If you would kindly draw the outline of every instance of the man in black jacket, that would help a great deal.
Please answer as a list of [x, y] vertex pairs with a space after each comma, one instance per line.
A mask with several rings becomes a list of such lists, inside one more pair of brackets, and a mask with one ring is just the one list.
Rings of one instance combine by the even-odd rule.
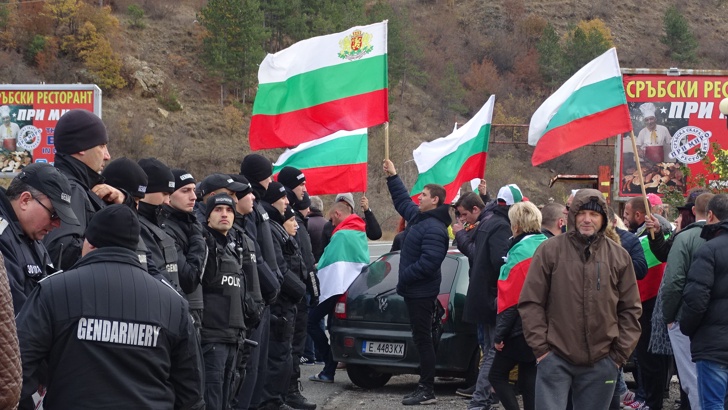
[[[367, 238], [371, 240], [379, 240], [382, 236], [381, 227], [369, 205], [369, 201], [366, 195], [362, 195], [359, 204], [364, 216], [363, 218], [366, 224], [365, 231]], [[356, 207], [352, 193], [339, 193], [335, 198], [334, 203], [342, 202], [347, 204], [351, 209], [352, 214], [356, 214]], [[331, 239], [334, 227], [330, 220], [324, 224], [322, 235], [322, 249], [327, 246]]]
[[162, 205], [168, 203], [170, 195], [175, 189], [175, 179], [170, 169], [160, 161], [155, 158], [143, 158], [137, 162], [148, 176], [148, 186], [144, 197], [140, 201], [138, 207], [139, 220], [142, 226], [142, 238], [150, 251], [154, 262], [165, 279], [182, 295], [191, 292], [196, 286], [194, 278], [190, 277], [183, 278], [186, 288], [182, 289], [177, 262], [177, 254], [175, 241], [163, 228], [166, 218], [166, 214], [162, 212]]
[[[318, 304], [318, 291], [314, 280], [316, 262], [312, 250], [312, 243], [306, 225], [306, 215], [311, 203], [307, 192], [305, 174], [298, 169], [288, 166], [281, 169], [278, 175], [278, 181], [285, 187], [287, 197], [295, 213], [295, 219], [298, 225], [298, 229], [295, 239], [305, 267], [304, 277], [301, 278], [307, 286], [308, 293], [315, 292], [315, 303], [311, 302], [312, 306]], [[302, 357], [307, 337], [308, 305], [307, 298], [302, 298], [296, 306], [296, 313], [291, 356], [292, 372], [290, 377], [289, 390], [285, 400], [286, 404], [296, 409], [309, 410], [315, 409], [316, 405], [309, 402], [301, 393], [299, 387], [301, 357]]]
[[258, 406], [268, 370], [267, 364], [270, 315], [270, 305], [278, 296], [283, 278], [279, 269], [274, 248], [268, 213], [264, 210], [261, 201], [271, 180], [272, 172], [272, 163], [266, 158], [259, 154], [248, 154], [241, 163], [240, 174], [250, 183], [255, 199], [253, 206], [253, 212], [245, 216], [244, 221], [246, 231], [254, 241], [256, 246], [256, 258], [262, 296], [266, 302], [266, 307], [261, 314], [260, 325], [249, 335], [250, 339], [260, 342], [258, 348], [252, 350], [251, 355], [247, 363], [246, 374], [242, 389], [238, 396], [239, 401], [235, 409], [245, 409]]
[[713, 197], [708, 204], [707, 220], [701, 234], [702, 238], [708, 241], [695, 252], [687, 276], [687, 280], [683, 293], [683, 301], [678, 314], [680, 328], [684, 334], [690, 337], [692, 360], [696, 363], [698, 378], [698, 388], [703, 409], [723, 408], [728, 385], [728, 341], [725, 337], [725, 330], [728, 325], [728, 317], [725, 313], [728, 309], [728, 253], [724, 252], [728, 244], [728, 195], [720, 194]]
[[79, 224], [71, 208], [71, 189], [67, 179], [56, 169], [48, 164], [36, 163], [26, 167], [11, 182], [7, 190], [0, 190], [0, 252], [4, 257], [4, 264], [7, 272], [15, 313], [19, 311], [28, 296], [39, 280], [56, 270], [53, 265], [44, 245], [40, 242], [48, 232], [58, 228], [62, 220], [69, 224]]
[[44, 241], [53, 262], [57, 269], [68, 269], [80, 258], [84, 231], [93, 214], [103, 208], [106, 204], [121, 203], [128, 200], [122, 192], [104, 183], [104, 179], [98, 174], [103, 170], [105, 162], [111, 158], [107, 148], [108, 138], [105, 126], [99, 117], [87, 110], [77, 109], [66, 112], [59, 120], [54, 130], [54, 143], [56, 151], [54, 165], [68, 178], [71, 188], [71, 202], [73, 210], [80, 224], [75, 225], [62, 222], [60, 227], [47, 235]]
[[435, 362], [436, 358], [432, 335], [432, 326], [441, 280], [440, 266], [446, 256], [449, 242], [447, 227], [450, 223], [449, 207], [445, 202], [446, 191], [441, 185], [427, 184], [419, 196], [419, 206], [412, 201], [407, 190], [397, 174], [393, 163], [389, 159], [384, 159], [384, 170], [387, 175], [387, 184], [396, 210], [407, 222], [407, 233], [403, 241], [400, 255], [399, 278], [396, 292], [403, 297], [407, 306], [414, 340], [420, 359], [420, 377], [417, 388], [411, 395], [405, 396], [402, 404], [409, 405], [437, 403], [434, 392]]
[[[72, 270], [51, 276], [41, 282], [17, 317], [23, 367], [23, 408], [33, 409], [32, 396], [40, 384], [48, 387], [43, 404], [48, 409], [75, 407], [80, 408], [106, 408], [203, 409], [202, 382], [198, 369], [201, 365], [194, 329], [190, 320], [186, 301], [166, 285], [150, 277], [143, 268], [135, 252], [139, 236], [139, 224], [133, 211], [127, 206], [112, 205], [98, 212], [88, 224], [81, 258]], [[40, 370], [47, 365], [47, 371]]]
[[512, 235], [508, 213], [511, 205], [522, 201], [523, 195], [517, 185], [511, 184], [503, 187], [499, 190], [495, 203], [492, 209], [492, 216], [488, 216], [488, 212], [482, 212], [479, 224], [475, 237], [475, 246], [473, 264], [463, 314], [463, 320], [478, 325], [478, 337], [483, 355], [474, 393], [467, 408], [488, 410], [495, 400], [488, 377], [495, 353], [494, 347], [494, 330], [496, 319], [497, 282], [504, 259], [508, 251], [509, 239]]
[[210, 197], [206, 203], [207, 223], [205, 233], [209, 253], [202, 281], [204, 307], [201, 334], [202, 348], [205, 367], [205, 402], [208, 409], [222, 410], [228, 409], [235, 397], [232, 388], [236, 383], [236, 365], [245, 335], [244, 312], [244, 301], [245, 286], [242, 263], [242, 249], [238, 249], [231, 233], [235, 216], [235, 202], [231, 196], [222, 193]]
[[163, 211], [167, 216], [166, 221], [163, 225], [164, 230], [174, 239], [177, 253], [177, 264], [181, 285], [185, 292], [196, 327], [201, 327], [202, 312], [204, 307], [202, 293], [202, 288], [198, 285], [204, 271], [208, 250], [203, 236], [202, 225], [198, 222], [193, 213], [196, 198], [195, 187], [196, 182], [193, 176], [185, 170], [179, 169], [171, 169], [175, 182], [175, 191], [170, 195], [169, 204], [162, 204]]

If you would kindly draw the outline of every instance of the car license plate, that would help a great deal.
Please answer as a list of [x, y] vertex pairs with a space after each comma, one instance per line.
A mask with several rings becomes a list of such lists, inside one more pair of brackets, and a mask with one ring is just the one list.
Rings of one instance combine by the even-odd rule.
[[377, 355], [381, 355], [403, 357], [405, 344], [403, 343], [380, 342], [374, 341], [364, 341], [362, 345], [362, 353], [366, 354]]

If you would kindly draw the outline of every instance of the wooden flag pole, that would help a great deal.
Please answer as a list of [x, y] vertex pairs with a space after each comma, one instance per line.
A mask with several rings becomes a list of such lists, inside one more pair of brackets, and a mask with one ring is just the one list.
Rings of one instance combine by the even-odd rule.
[[384, 126], [385, 136], [385, 149], [384, 153], [385, 155], [385, 159], [389, 159], [389, 123], [385, 122]]
[[[631, 130], [630, 133], [632, 145], [633, 150], [642, 193], [643, 199], [645, 206], [646, 211], [645, 216], [646, 219], [651, 219], [651, 211], [649, 202], [647, 198], [646, 190], [640, 162], [639, 155], [636, 143], [636, 139], [633, 130]], [[654, 235], [654, 231], [652, 228], [650, 231], [651, 239], [655, 239]]]

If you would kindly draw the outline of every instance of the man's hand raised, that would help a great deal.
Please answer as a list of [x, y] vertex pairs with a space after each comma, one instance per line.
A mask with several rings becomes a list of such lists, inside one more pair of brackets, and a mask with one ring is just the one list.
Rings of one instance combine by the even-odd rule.
[[383, 163], [383, 169], [387, 176], [393, 176], [397, 174], [394, 164], [389, 159], [385, 159]]

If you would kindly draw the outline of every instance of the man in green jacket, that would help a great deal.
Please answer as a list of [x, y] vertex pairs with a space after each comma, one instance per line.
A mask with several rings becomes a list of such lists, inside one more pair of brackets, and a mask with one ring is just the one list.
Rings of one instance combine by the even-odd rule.
[[668, 257], [662, 285], [662, 302], [663, 318], [668, 327], [668, 333], [679, 374], [682, 388], [688, 395], [690, 403], [693, 408], [699, 408], [700, 403], [698, 394], [696, 365], [692, 360], [689, 337], [682, 333], [678, 321], [678, 312], [683, 301], [683, 291], [686, 281], [686, 277], [694, 254], [706, 241], [701, 236], [702, 228], [706, 222], [708, 202], [715, 196], [711, 193], [704, 193], [697, 197], [693, 209], [697, 221], [682, 229], [674, 238]]

